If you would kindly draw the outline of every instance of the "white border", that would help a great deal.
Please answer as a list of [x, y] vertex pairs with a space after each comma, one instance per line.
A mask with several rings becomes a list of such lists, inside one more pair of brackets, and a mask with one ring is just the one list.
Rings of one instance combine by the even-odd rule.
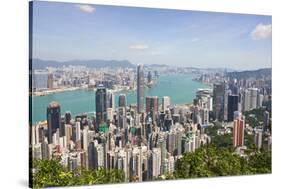
[[[0, 38], [1, 49], [0, 70], [1, 104], [0, 109], [1, 113], [0, 130], [0, 188], [27, 188], [28, 168], [27, 148], [28, 144], [28, 40], [28, 0], [8, 0], [1, 1], [0, 12], [1, 31]], [[276, 186], [280, 177], [280, 151], [281, 146], [279, 137], [281, 125], [279, 124], [280, 104], [280, 86], [278, 83], [280, 79], [279, 75], [281, 62], [280, 58], [281, 42], [280, 38], [281, 32], [280, 25], [281, 21], [280, 16], [280, 7], [276, 0], [184, 0], [113, 0], [55, 0], [58, 2], [69, 2], [134, 6], [143, 7], [166, 8], [223, 12], [261, 14], [272, 15], [273, 25], [273, 126], [273, 175], [232, 177], [205, 179], [196, 179], [176, 181], [154, 182], [135, 184], [107, 185], [93, 187], [98, 188], [145, 188], [217, 188], [264, 188]], [[93, 188], [91, 187], [80, 187], [83, 188]]]

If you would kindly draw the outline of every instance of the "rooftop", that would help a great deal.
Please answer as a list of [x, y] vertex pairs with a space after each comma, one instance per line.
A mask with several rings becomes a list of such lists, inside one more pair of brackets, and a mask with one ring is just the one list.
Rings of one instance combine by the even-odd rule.
[[55, 101], [51, 101], [53, 102], [49, 103], [48, 107], [51, 108], [60, 107], [59, 103]]

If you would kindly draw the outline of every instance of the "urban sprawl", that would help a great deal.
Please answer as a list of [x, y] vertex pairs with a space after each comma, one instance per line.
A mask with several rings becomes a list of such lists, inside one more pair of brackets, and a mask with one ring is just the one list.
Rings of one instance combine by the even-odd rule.
[[[72, 171], [79, 168], [90, 169], [97, 169], [101, 167], [108, 169], [118, 169], [123, 171], [126, 182], [141, 181], [149, 181], [175, 171], [178, 160], [186, 153], [193, 152], [204, 145], [211, 144], [213, 137], [220, 135], [231, 135], [233, 153], [246, 158], [245, 150], [250, 147], [245, 144], [245, 134], [252, 138], [257, 149], [271, 149], [271, 75], [263, 75], [259, 77], [246, 73], [242, 75], [237, 72], [230, 74], [224, 71], [218, 72], [213, 71], [199, 72], [194, 80], [211, 86], [197, 90], [193, 102], [189, 104], [170, 104], [172, 96], [145, 96], [145, 90], [157, 84], [157, 78], [165, 71], [161, 70], [155, 71], [138, 64], [137, 68], [121, 68], [114, 70], [101, 69], [95, 72], [88, 72], [86, 68], [68, 67], [56, 74], [50, 73], [47, 77], [47, 88], [38, 91], [33, 83], [32, 95], [37, 96], [46, 95], [50, 93], [83, 88], [93, 91], [93, 98], [95, 98], [95, 112], [90, 116], [86, 114], [72, 115], [70, 111], [61, 112], [60, 102], [50, 102], [46, 109], [46, 121], [40, 121], [33, 125], [30, 122], [30, 147], [33, 159], [41, 159], [45, 160], [58, 159], [62, 165]], [[118, 94], [117, 108], [114, 101], [115, 91], [137, 90], [136, 104], [127, 104], [126, 94]], [[256, 123], [257, 115], [250, 112], [254, 110], [259, 111], [262, 115], [262, 121]], [[213, 136], [206, 131], [216, 126], [220, 125]], [[175, 69], [174, 72], [184, 72], [184, 69]]]

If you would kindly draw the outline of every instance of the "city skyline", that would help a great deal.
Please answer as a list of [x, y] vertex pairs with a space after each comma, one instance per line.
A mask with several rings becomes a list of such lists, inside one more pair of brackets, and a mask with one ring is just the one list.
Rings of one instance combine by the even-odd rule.
[[[80, 4], [40, 2], [30, 2], [30, 41], [29, 78], [29, 167], [29, 186], [36, 188], [56, 186], [77, 186], [97, 184], [136, 182], [227, 176], [266, 174], [272, 173], [272, 80], [271, 57], [271, 17], [265, 16], [141, 8], [136, 8]], [[45, 61], [43, 59], [61, 61]]]
[[253, 69], [271, 67], [271, 16], [251, 15], [224, 13], [216, 13], [196, 11], [172, 10], [148, 8], [139, 8], [95, 5], [64, 3], [35, 2], [33, 10], [33, 57], [50, 60], [65, 61], [77, 59], [81, 60], [92, 59], [104, 59], [127, 60], [135, 64], [158, 64], [175, 65], [189, 67], [200, 67], [204, 68], [215, 67], [243, 69]]

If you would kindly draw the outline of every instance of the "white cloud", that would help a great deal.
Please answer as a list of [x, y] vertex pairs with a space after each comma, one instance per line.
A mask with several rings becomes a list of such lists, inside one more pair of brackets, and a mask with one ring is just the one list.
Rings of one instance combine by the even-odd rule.
[[128, 48], [133, 49], [140, 50], [144, 50], [149, 48], [148, 45], [142, 44], [135, 44], [137, 45], [132, 45]]
[[251, 38], [254, 40], [258, 40], [265, 39], [271, 37], [272, 31], [272, 26], [271, 24], [265, 25], [261, 23], [257, 25], [255, 29], [251, 32]]
[[76, 5], [76, 7], [80, 9], [82, 11], [86, 13], [94, 13], [96, 9], [94, 9], [96, 8], [90, 5]]
[[191, 39], [191, 42], [194, 42], [199, 41], [199, 38], [195, 38]]

